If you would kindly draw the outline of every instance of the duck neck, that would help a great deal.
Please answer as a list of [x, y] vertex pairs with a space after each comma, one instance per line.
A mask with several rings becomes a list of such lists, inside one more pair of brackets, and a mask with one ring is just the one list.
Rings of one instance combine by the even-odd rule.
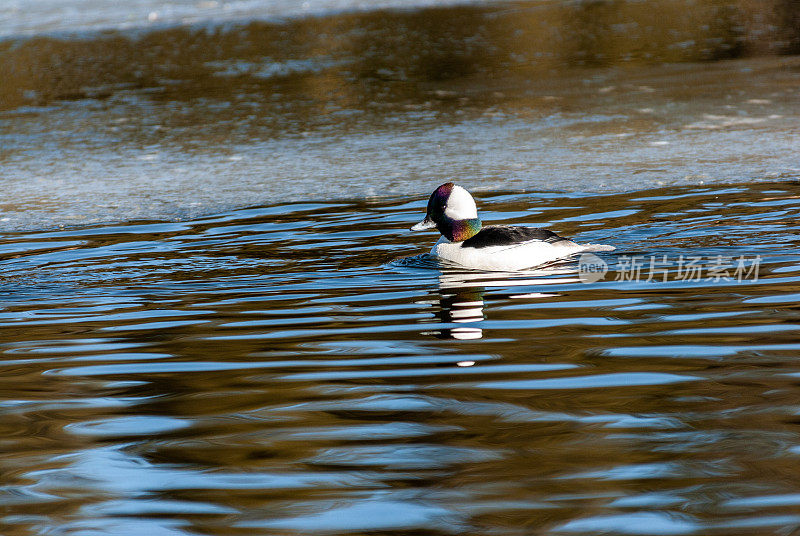
[[454, 220], [449, 218], [445, 218], [436, 225], [441, 234], [451, 242], [461, 242], [470, 238], [480, 231], [482, 224], [479, 218], [466, 219], [460, 220]]

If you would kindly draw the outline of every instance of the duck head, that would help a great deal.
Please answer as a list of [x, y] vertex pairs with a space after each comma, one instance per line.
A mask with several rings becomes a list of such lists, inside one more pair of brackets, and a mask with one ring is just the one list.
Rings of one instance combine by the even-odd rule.
[[426, 215], [424, 220], [410, 228], [415, 231], [436, 227], [443, 236], [452, 242], [461, 242], [477, 234], [481, 228], [481, 222], [477, 214], [477, 208], [474, 200], [467, 190], [455, 184], [448, 182], [438, 187], [432, 194], [428, 202]]

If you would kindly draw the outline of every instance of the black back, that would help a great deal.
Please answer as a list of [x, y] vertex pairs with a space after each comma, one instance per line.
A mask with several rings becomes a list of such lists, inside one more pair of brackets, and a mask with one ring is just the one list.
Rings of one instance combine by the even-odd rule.
[[511, 245], [533, 240], [539, 240], [551, 243], [568, 240], [547, 229], [513, 226], [489, 226], [484, 228], [476, 234], [462, 243], [462, 247], [482, 248], [486, 247], [497, 246]]

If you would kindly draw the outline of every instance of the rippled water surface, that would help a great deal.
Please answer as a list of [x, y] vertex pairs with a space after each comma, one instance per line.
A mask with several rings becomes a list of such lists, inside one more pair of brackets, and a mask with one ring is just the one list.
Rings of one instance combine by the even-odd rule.
[[[5, 536], [474, 535], [791, 535], [800, 532], [800, 237], [800, 130], [800, 8], [790, 0], [656, 0], [650, 1], [266, 0], [11, 0], [0, 5], [0, 197], [0, 534]], [[466, 272], [439, 265], [425, 253], [437, 237], [406, 230], [422, 217], [428, 194], [448, 179], [475, 190], [484, 220], [546, 226], [582, 242], [612, 244], [617, 250], [516, 274]]]
[[[518, 275], [466, 273], [437, 267], [423, 255], [436, 237], [405, 231], [423, 214], [425, 198], [267, 205], [181, 222], [146, 222], [0, 236], [0, 312], [3, 534], [137, 535], [342, 534], [791, 534], [800, 527], [800, 364], [800, 237], [800, 184], [786, 181], [711, 187], [681, 187], [620, 194], [495, 193], [478, 196], [485, 220], [545, 225], [580, 240], [613, 244], [618, 250], [601, 255], [611, 270], [600, 282], [582, 283], [574, 260], [546, 270]], [[699, 257], [705, 270], [717, 259], [760, 259], [757, 275], [685, 278], [681, 257]], [[633, 257], [659, 260], [658, 277], [623, 277]]]

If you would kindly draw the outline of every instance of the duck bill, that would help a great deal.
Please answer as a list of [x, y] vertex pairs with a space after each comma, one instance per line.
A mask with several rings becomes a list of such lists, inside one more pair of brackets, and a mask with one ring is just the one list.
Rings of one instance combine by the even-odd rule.
[[410, 230], [415, 231], [425, 230], [428, 229], [435, 228], [436, 224], [432, 220], [426, 216], [426, 218], [420, 222], [411, 227]]

